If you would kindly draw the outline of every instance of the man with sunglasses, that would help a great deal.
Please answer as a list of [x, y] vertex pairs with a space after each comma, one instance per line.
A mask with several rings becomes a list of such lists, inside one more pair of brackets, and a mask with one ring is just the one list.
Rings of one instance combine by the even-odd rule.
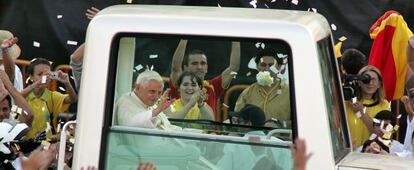
[[278, 70], [281, 70], [283, 61], [280, 58], [276, 57], [276, 52], [272, 49], [268, 48], [262, 50], [258, 52], [255, 59], [256, 65], [258, 72], [256, 76], [257, 82], [251, 85], [243, 91], [236, 102], [235, 111], [239, 111], [247, 104], [252, 104], [257, 106], [265, 112], [265, 117], [267, 121], [271, 119], [280, 121], [284, 129], [285, 128], [290, 127], [290, 107], [289, 88], [287, 84], [278, 76]]

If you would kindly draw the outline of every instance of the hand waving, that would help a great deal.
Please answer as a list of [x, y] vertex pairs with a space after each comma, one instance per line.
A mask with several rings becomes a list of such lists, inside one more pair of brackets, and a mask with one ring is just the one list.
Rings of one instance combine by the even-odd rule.
[[18, 42], [18, 38], [16, 37], [13, 37], [3, 40], [3, 42], [1, 42], [0, 48], [3, 49], [4, 49], [8, 48], [12, 46]]
[[88, 9], [87, 10], [85, 14], [86, 15], [88, 19], [92, 20], [98, 13], [100, 10], [94, 7], [92, 7]]

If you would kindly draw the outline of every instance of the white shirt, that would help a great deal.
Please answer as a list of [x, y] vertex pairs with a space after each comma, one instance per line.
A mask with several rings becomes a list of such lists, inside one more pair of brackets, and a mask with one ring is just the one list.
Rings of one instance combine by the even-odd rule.
[[[23, 85], [23, 81], [22, 74], [20, 69], [16, 64], [15, 67], [15, 78], [13, 84], [15, 88], [19, 91], [21, 91], [22, 90], [24, 86]], [[4, 65], [0, 65], [0, 70], [4, 71]]]
[[146, 106], [138, 97], [134, 92], [130, 92], [121, 96], [116, 105], [117, 123], [118, 125], [129, 126], [140, 127], [149, 128], [153, 128], [157, 127], [153, 124], [152, 119], [152, 110], [156, 107]]
[[408, 115], [407, 118], [407, 125], [405, 137], [404, 142], [404, 149], [408, 151], [413, 151], [412, 144], [412, 136], [414, 129], [414, 117], [410, 122]]
[[145, 105], [139, 97], [133, 92], [128, 93], [121, 96], [116, 105], [116, 110], [117, 120], [115, 123], [119, 125], [126, 126], [138, 127], [147, 128], [157, 128], [167, 130], [182, 130], [181, 127], [171, 125], [167, 117], [164, 113], [160, 113], [155, 117], [152, 116], [152, 111], [157, 107], [156, 105], [150, 106]]

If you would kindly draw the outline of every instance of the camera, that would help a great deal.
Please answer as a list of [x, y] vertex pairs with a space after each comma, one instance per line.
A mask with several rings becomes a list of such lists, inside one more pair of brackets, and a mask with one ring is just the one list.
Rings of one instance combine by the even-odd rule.
[[343, 87], [344, 98], [345, 100], [349, 100], [355, 97], [355, 90], [357, 85], [356, 82], [359, 81], [360, 81], [365, 84], [369, 84], [371, 80], [371, 78], [370, 76], [365, 74], [361, 75], [355, 75], [347, 74], [349, 75], [344, 75], [344, 83], [342, 89]]
[[49, 73], [50, 79], [54, 79], [55, 80], [59, 79], [59, 75], [58, 72], [52, 71], [54, 72], [51, 72]]

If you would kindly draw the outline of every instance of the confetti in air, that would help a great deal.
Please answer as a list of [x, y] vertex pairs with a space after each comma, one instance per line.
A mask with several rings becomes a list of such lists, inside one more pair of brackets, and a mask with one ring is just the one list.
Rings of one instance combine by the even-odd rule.
[[332, 30], [336, 31], [337, 29], [336, 25], [335, 24], [331, 24], [331, 26]]
[[298, 2], [300, 1], [296, 0], [292, 0], [291, 3], [295, 5], [298, 5]]
[[252, 8], [257, 8], [257, 0], [253, 0], [248, 3], [254, 7]]
[[260, 48], [264, 49], [265, 48], [265, 44], [261, 42], [258, 42], [255, 44], [256, 48]]
[[153, 59], [158, 58], [158, 54], [152, 54], [148, 56], [150, 57], [148, 58]]
[[221, 7], [221, 6], [218, 2], [217, 4], [220, 9]]
[[60, 86], [59, 89], [62, 91], [66, 91], [65, 88], [64, 88]]
[[136, 66], [135, 69], [137, 71], [139, 71], [144, 67], [140, 64]]
[[344, 41], [347, 39], [345, 36], [343, 36], [339, 38], [339, 41], [343, 42]]
[[40, 43], [35, 41], [33, 41], [33, 46], [36, 47], [40, 47]]
[[57, 19], [61, 19], [63, 16], [64, 15], [57, 15]]
[[73, 76], [71, 76], [69, 77], [73, 80], [75, 80]]
[[127, 0], [126, 2], [130, 4], [132, 3], [132, 0]]
[[247, 72], [246, 75], [247, 77], [251, 75], [251, 72]]
[[68, 40], [67, 39], [67, 44], [70, 45], [77, 45], [78, 43], [79, 42]]

